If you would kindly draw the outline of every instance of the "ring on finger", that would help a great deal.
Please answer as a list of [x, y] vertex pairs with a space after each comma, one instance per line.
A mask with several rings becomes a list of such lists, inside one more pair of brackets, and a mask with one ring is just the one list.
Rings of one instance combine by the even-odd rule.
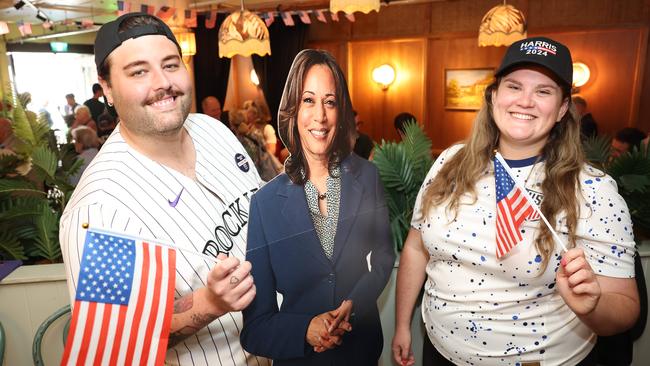
[[229, 283], [235, 285], [239, 283], [240, 281], [238, 277], [233, 275], [233, 277], [232, 275], [229, 282], [231, 282]]

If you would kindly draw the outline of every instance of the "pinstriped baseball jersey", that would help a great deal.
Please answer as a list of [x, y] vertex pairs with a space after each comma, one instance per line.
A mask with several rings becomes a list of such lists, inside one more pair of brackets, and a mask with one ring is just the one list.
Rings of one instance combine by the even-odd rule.
[[[148, 158], [129, 146], [122, 137], [118, 126], [84, 173], [67, 206], [61, 219], [60, 239], [71, 299], [74, 298], [80, 261], [86, 230], [81, 227], [84, 222], [92, 228], [101, 228], [147, 238], [161, 239], [184, 249], [177, 252], [177, 263], [175, 297], [180, 297], [205, 286], [207, 276], [213, 264], [190, 252], [197, 252], [216, 257], [221, 252], [245, 260], [246, 230], [250, 197], [260, 187], [261, 181], [252, 162], [234, 135], [221, 123], [205, 115], [189, 114], [184, 126], [192, 139], [196, 152], [196, 181], [180, 173]], [[270, 361], [246, 353], [240, 345], [239, 334], [242, 324], [241, 312], [233, 312], [222, 316], [192, 336], [167, 351], [166, 365], [270, 365]]]

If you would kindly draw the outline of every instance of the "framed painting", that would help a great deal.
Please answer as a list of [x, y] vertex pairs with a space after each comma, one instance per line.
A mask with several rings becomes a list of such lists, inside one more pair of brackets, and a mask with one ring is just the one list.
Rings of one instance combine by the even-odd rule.
[[482, 68], [478, 69], [445, 69], [445, 109], [460, 110], [479, 110], [482, 104], [484, 92], [489, 84], [494, 80], [493, 76], [494, 72], [494, 68]]

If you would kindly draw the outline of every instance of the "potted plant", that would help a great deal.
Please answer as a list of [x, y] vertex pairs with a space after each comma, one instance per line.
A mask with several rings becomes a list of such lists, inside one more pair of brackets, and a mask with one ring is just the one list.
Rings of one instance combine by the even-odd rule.
[[634, 226], [634, 230], [637, 241], [650, 238], [650, 157], [648, 144], [642, 143], [640, 147], [634, 147], [629, 151], [611, 159], [611, 137], [603, 135], [586, 139], [583, 143], [583, 147], [587, 160], [593, 165], [611, 176], [617, 183], [619, 193], [627, 203]]
[[433, 162], [431, 149], [432, 143], [420, 125], [415, 120], [405, 124], [405, 133], [401, 142], [390, 142], [383, 140], [380, 145], [376, 145], [373, 160], [378, 169], [380, 177], [384, 185], [386, 202], [388, 207], [392, 235], [395, 249], [401, 251], [409, 229], [416, 198], [424, 180]]
[[52, 263], [61, 261], [61, 256], [58, 235], [59, 218], [74, 187], [68, 183], [70, 176], [78, 170], [81, 164], [70, 144], [59, 146], [52, 131], [43, 119], [34, 117], [33, 113], [26, 113], [24, 108], [20, 103], [16, 103], [11, 92], [5, 92], [1, 117], [10, 123], [13, 134], [11, 146], [2, 148], [0, 152], [0, 259], [24, 260], [30, 263]]

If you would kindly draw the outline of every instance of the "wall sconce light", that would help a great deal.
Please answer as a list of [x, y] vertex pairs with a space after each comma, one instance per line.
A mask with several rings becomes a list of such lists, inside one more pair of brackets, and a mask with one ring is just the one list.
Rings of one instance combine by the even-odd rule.
[[386, 91], [390, 85], [394, 82], [396, 76], [395, 69], [391, 65], [387, 64], [382, 65], [377, 67], [372, 71], [372, 78], [375, 82], [379, 84], [382, 90]]
[[589, 67], [585, 64], [581, 62], [573, 62], [573, 86], [577, 88], [581, 87], [586, 84], [589, 80], [590, 76], [590, 71]]

